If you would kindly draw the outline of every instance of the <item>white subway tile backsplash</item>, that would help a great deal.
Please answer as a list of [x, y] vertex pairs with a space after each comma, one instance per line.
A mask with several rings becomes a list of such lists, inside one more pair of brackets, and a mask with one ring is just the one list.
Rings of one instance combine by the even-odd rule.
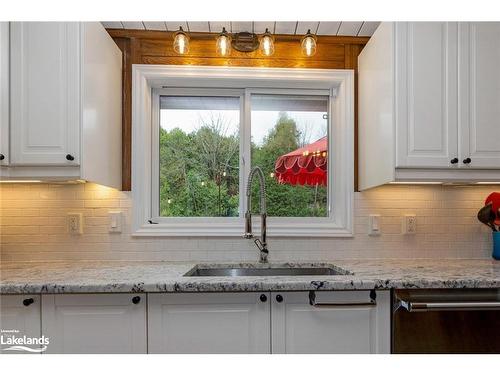
[[[135, 238], [130, 235], [130, 221], [132, 202], [130, 192], [122, 192], [94, 184], [88, 183], [76, 185], [40, 184], [0, 185], [0, 260], [8, 261], [116, 260], [187, 261], [256, 261], [259, 254], [252, 241], [236, 238], [195, 237], [191, 238]], [[491, 251], [491, 232], [477, 221], [476, 215], [486, 196], [494, 189], [490, 186], [461, 187], [453, 186], [399, 186], [386, 186], [355, 194], [354, 225], [354, 238], [269, 238], [270, 257], [271, 261], [327, 261], [342, 258], [489, 258]], [[81, 212], [83, 216], [84, 233], [80, 235], [70, 235], [67, 230], [67, 212]], [[111, 209], [123, 211], [123, 224], [122, 233], [108, 233], [108, 214]], [[410, 213], [417, 215], [417, 234], [410, 236], [402, 234], [402, 216]], [[380, 214], [382, 235], [376, 237], [367, 236], [369, 214]]]

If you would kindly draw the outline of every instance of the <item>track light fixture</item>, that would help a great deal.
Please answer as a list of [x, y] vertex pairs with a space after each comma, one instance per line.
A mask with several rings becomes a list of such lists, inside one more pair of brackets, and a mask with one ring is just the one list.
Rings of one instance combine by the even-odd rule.
[[[274, 37], [267, 27], [264, 32], [260, 37], [254, 33], [246, 32], [240, 32], [233, 34], [228, 33], [224, 26], [221, 32], [216, 39], [216, 51], [219, 56], [226, 57], [230, 55], [232, 49], [242, 52], [253, 52], [259, 49], [261, 54], [268, 57], [273, 55], [275, 50]], [[173, 49], [178, 54], [183, 55], [189, 53], [189, 46], [190, 38], [180, 25], [178, 31], [174, 33]], [[316, 52], [317, 48], [317, 38], [309, 29], [301, 40], [301, 51], [304, 56], [309, 57], [313, 56]]]

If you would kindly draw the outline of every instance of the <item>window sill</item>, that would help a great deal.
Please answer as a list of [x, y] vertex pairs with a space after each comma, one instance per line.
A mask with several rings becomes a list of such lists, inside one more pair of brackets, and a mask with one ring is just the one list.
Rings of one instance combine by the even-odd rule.
[[[181, 223], [174, 223], [144, 224], [131, 234], [135, 237], [242, 237], [244, 230], [244, 224], [243, 220], [237, 219], [232, 222], [228, 221], [221, 223], [195, 223], [191, 224]], [[300, 224], [284, 223], [271, 223], [269, 219], [268, 224], [267, 233], [268, 237], [353, 237], [353, 232], [349, 229], [336, 227], [329, 223]], [[255, 237], [260, 234], [260, 224], [256, 221], [253, 225]]]

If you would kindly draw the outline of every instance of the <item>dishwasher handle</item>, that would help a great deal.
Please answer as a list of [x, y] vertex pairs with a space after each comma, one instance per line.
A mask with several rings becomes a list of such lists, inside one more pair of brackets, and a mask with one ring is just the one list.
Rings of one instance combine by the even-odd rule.
[[339, 307], [347, 307], [351, 306], [355, 307], [368, 306], [376, 306], [376, 293], [373, 289], [370, 293], [370, 301], [364, 302], [341, 302], [319, 303], [316, 302], [316, 295], [314, 291], [309, 291], [309, 304], [314, 307], [318, 308]]
[[399, 300], [399, 306], [404, 308], [409, 312], [419, 312], [442, 311], [462, 311], [485, 310], [500, 310], [500, 301], [480, 301], [458, 302], [414, 302]]

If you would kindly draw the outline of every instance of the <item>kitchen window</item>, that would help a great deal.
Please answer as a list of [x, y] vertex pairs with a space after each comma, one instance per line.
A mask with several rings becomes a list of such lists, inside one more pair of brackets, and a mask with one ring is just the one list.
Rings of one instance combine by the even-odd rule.
[[[251, 168], [260, 166], [265, 174], [267, 192], [268, 236], [351, 236], [352, 182], [352, 98], [345, 98], [348, 93], [352, 96], [351, 77], [347, 72], [313, 70], [328, 76], [335, 72], [341, 77], [334, 81], [294, 79], [294, 69], [269, 69], [264, 81], [252, 75], [262, 69], [228, 68], [175, 67], [175, 74], [196, 70], [204, 79], [195, 80], [191, 75], [183, 80], [171, 77], [173, 84], [168, 84], [169, 79], [164, 77], [163, 84], [146, 80], [144, 95], [147, 100], [140, 115], [136, 104], [133, 123], [133, 180], [134, 212], [133, 223], [134, 235], [200, 236], [240, 236], [243, 232], [243, 217], [246, 210], [246, 181]], [[285, 82], [272, 74], [286, 72], [290, 78]], [[257, 184], [252, 188], [253, 204], [257, 203]], [[231, 78], [231, 73], [246, 72], [246, 78], [237, 77]], [[138, 91], [133, 88], [134, 100], [140, 97]], [[257, 204], [251, 211], [258, 212]], [[259, 217], [255, 215], [257, 229]]]

